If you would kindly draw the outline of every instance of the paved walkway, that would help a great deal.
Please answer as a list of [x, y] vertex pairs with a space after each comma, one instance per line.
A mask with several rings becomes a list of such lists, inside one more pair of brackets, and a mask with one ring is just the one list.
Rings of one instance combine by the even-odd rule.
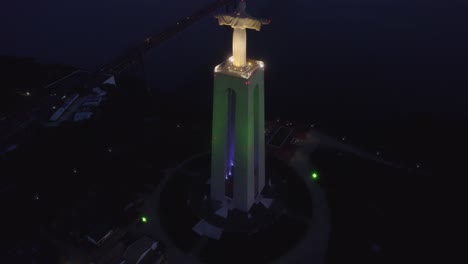
[[366, 151], [362, 150], [357, 147], [341, 141], [329, 136], [319, 132], [319, 131], [313, 129], [308, 132], [303, 146], [303, 152], [307, 155], [314, 151], [318, 147], [326, 147], [349, 153], [359, 157], [363, 159], [371, 160], [388, 166], [401, 169], [403, 166], [387, 160], [375, 154], [372, 154]]
[[326, 254], [331, 227], [330, 225], [329, 210], [325, 194], [316, 183], [310, 180], [309, 175], [312, 168], [308, 160], [309, 154], [316, 149], [315, 142], [312, 141], [297, 150], [289, 164], [301, 178], [308, 189], [313, 205], [313, 212], [312, 217], [305, 216], [298, 213], [287, 212], [289, 216], [308, 224], [308, 230], [301, 242], [287, 254], [280, 258], [275, 263], [325, 263]]
[[[313, 203], [313, 217], [310, 217], [296, 213], [291, 213], [288, 215], [307, 224], [308, 230], [303, 240], [293, 249], [289, 253], [278, 259], [275, 263], [324, 263], [330, 230], [329, 216], [329, 212], [324, 192], [315, 184], [308, 177], [311, 167], [307, 159], [310, 148], [302, 147], [298, 152], [295, 159], [291, 161], [289, 165], [298, 173], [310, 191], [311, 199]], [[163, 230], [157, 221], [147, 224], [148, 232], [152, 233], [155, 239], [158, 239], [168, 246], [167, 254], [169, 263], [201, 263], [196, 259], [199, 253], [205, 246], [208, 240], [207, 238], [201, 238], [190, 251], [190, 254], [186, 254], [174, 245]], [[156, 213], [158, 210], [157, 200], [162, 189], [159, 188], [156, 192], [149, 197], [146, 205], [148, 214], [152, 218], [157, 219]], [[172, 172], [179, 170], [185, 165], [195, 159], [209, 154], [209, 151], [192, 156], [173, 169], [167, 171], [167, 175], [160, 185], [162, 187], [166, 184]]]
[[168, 263], [198, 264], [200, 262], [196, 259], [199, 252], [204, 246], [206, 243], [206, 239], [201, 238], [191, 250], [191, 254], [189, 255], [176, 247], [169, 238], [162, 228], [158, 220], [157, 213], [159, 210], [158, 200], [160, 196], [163, 187], [165, 186], [173, 172], [177, 171], [184, 167], [188, 163], [198, 158], [208, 155], [211, 151], [207, 151], [196, 155], [195, 155], [185, 160], [174, 168], [166, 170], [166, 175], [159, 185], [156, 191], [146, 197], [145, 198], [145, 202], [144, 211], [146, 216], [147, 214], [149, 221], [143, 228], [142, 232], [148, 234], [153, 238], [162, 242], [167, 246], [167, 259]]

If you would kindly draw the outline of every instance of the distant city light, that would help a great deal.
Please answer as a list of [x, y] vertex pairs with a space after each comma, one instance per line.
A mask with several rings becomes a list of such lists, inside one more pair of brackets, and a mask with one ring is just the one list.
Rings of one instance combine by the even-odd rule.
[[76, 174], [77, 174], [78, 170], [75, 168], [74, 170], [73, 168], [73, 173]]
[[144, 216], [141, 217], [141, 222], [146, 223], [148, 222], [148, 219]]
[[109, 154], [110, 153], [112, 152], [112, 148], [110, 146], [108, 149]]
[[35, 196], [34, 194], [34, 199], [37, 200], [39, 200], [39, 195], [37, 193]]
[[29, 91], [25, 93], [27, 94], [25, 95], [30, 96], [31, 95]]
[[381, 250], [382, 249], [381, 246], [375, 243], [374, 242], [371, 246], [371, 250], [376, 253], [379, 253]]

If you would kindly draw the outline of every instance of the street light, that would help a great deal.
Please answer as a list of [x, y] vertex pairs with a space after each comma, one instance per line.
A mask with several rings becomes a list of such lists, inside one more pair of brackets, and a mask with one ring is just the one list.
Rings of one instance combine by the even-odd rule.
[[311, 174], [311, 179], [314, 180], [318, 180], [319, 176], [317, 172], [315, 171], [314, 170]]

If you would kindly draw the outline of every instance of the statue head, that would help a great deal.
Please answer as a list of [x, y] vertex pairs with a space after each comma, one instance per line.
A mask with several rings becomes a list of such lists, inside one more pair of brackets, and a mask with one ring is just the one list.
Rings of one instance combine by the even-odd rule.
[[241, 0], [238, 4], [236, 11], [236, 14], [239, 15], [244, 14], [245, 12], [246, 7], [246, 3], [245, 0]]

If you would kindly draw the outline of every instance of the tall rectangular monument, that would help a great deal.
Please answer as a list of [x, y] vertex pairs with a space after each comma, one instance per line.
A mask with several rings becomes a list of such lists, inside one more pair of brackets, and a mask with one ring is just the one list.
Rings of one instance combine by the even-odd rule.
[[213, 109], [211, 177], [211, 199], [223, 202], [230, 196], [235, 208], [245, 212], [249, 210], [257, 197], [263, 189], [265, 184], [265, 149], [264, 126], [264, 62], [246, 59], [246, 28], [260, 30], [261, 26], [269, 23], [270, 21], [253, 18], [245, 13], [245, 2], [241, 1], [234, 14], [217, 16], [220, 25], [229, 25], [234, 29], [233, 36], [233, 56], [225, 62], [215, 67]]

